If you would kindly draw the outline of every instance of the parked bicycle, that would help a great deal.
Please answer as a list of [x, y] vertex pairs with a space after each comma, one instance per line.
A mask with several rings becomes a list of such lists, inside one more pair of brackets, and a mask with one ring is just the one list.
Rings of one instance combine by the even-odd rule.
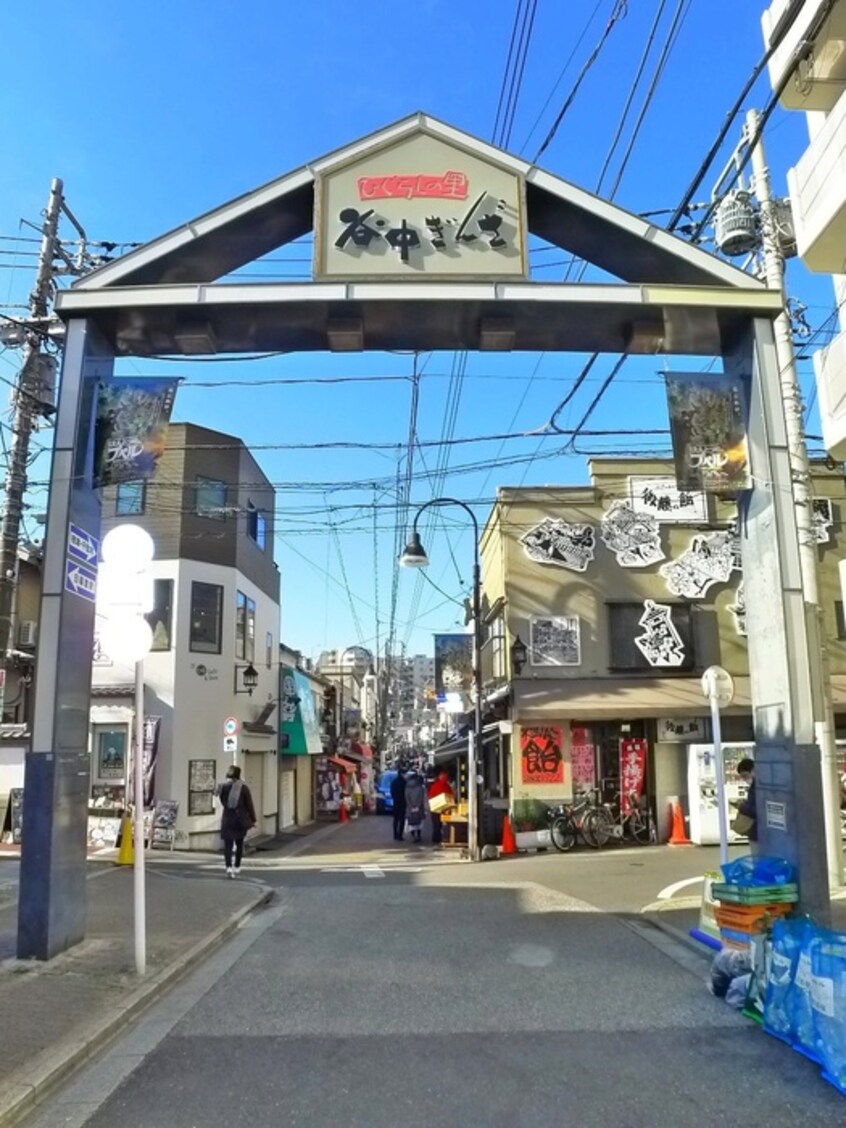
[[561, 804], [549, 810], [550, 822], [550, 837], [555, 848], [561, 852], [568, 852], [573, 848], [580, 837], [589, 848], [598, 849], [608, 841], [611, 835], [608, 825], [610, 817], [599, 800], [599, 791], [591, 791], [572, 804]]

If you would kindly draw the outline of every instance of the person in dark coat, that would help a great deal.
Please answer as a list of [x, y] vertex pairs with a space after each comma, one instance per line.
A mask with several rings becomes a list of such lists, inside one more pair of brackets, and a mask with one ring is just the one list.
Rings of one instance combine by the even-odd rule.
[[744, 758], [737, 764], [737, 772], [739, 776], [747, 785], [747, 792], [745, 797], [737, 806], [738, 812], [754, 821], [747, 831], [747, 835], [750, 842], [758, 842], [757, 823], [756, 792], [755, 777], [755, 765], [753, 760], [749, 758]]
[[393, 811], [393, 834], [396, 841], [402, 841], [406, 814], [406, 804], [405, 791], [406, 785], [404, 769], [400, 768], [390, 785]]
[[227, 780], [220, 789], [219, 796], [222, 805], [221, 828], [220, 834], [224, 844], [224, 857], [226, 872], [233, 879], [240, 873], [244, 842], [248, 830], [255, 826], [257, 821], [254, 805], [249, 787], [241, 779], [241, 768], [233, 764], [227, 771]]

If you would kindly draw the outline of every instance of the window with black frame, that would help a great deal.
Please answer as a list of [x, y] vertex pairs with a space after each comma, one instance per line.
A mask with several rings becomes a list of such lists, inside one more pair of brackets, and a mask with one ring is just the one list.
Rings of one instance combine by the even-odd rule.
[[235, 650], [236, 658], [251, 662], [255, 659], [255, 630], [256, 602], [240, 591], [236, 591], [236, 617]]
[[116, 485], [115, 506], [115, 516], [123, 516], [140, 515], [145, 512], [146, 490], [146, 482], [142, 479], [120, 482]]
[[222, 520], [226, 517], [227, 487], [226, 482], [200, 476], [195, 478], [195, 507], [197, 515], [208, 518]]
[[251, 502], [248, 505], [247, 523], [248, 534], [261, 551], [265, 551], [266, 545], [266, 519], [264, 513]]
[[173, 579], [154, 579], [153, 584], [153, 609], [145, 617], [150, 626], [153, 633], [152, 651], [166, 651], [171, 649]]
[[194, 581], [192, 585], [191, 596], [191, 615], [190, 650], [194, 652], [207, 653], [221, 653], [223, 586]]

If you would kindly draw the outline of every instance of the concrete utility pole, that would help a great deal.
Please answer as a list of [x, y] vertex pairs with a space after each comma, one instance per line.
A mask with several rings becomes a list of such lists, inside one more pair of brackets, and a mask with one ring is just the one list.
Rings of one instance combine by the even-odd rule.
[[[789, 317], [785, 311], [774, 322], [775, 347], [783, 401], [799, 543], [799, 559], [805, 600], [808, 612], [809, 652], [807, 657], [812, 683], [817, 689], [815, 705], [815, 738], [820, 749], [825, 825], [826, 851], [830, 886], [834, 889], [843, 885], [842, 847], [840, 823], [840, 794], [834, 720], [825, 632], [823, 628], [818, 579], [817, 545], [813, 525], [813, 500], [810, 469], [803, 426], [803, 412]], [[778, 237], [778, 224], [763, 147], [759, 138], [752, 148], [753, 189], [760, 206], [765, 276], [768, 287], [780, 291], [786, 311], [784, 281], [784, 260]], [[746, 140], [756, 137], [760, 118], [756, 110], [750, 110], [746, 117]]]
[[[30, 324], [26, 327], [23, 362], [15, 402], [15, 410], [5, 483], [5, 496], [0, 533], [0, 668], [6, 669], [8, 651], [14, 647], [12, 615], [17, 578], [17, 551], [27, 479], [26, 475], [31, 435], [43, 406], [43, 343], [47, 322], [57, 248], [58, 226], [63, 204], [62, 181], [55, 178], [51, 184], [50, 194], [44, 218], [35, 285], [30, 297]], [[0, 699], [0, 717], [2, 713], [2, 699]]]

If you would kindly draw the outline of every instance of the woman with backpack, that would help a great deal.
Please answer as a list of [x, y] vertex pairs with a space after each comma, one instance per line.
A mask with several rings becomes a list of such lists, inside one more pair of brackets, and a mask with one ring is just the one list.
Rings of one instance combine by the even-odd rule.
[[406, 811], [406, 818], [412, 840], [421, 843], [422, 825], [426, 815], [426, 792], [423, 779], [415, 770], [411, 770], [406, 777], [405, 795]]
[[250, 789], [241, 779], [241, 768], [233, 764], [227, 771], [227, 780], [220, 789], [219, 796], [223, 809], [221, 819], [221, 835], [224, 845], [224, 857], [226, 872], [230, 878], [236, 878], [240, 872], [244, 842], [248, 830], [255, 826], [257, 821]]

